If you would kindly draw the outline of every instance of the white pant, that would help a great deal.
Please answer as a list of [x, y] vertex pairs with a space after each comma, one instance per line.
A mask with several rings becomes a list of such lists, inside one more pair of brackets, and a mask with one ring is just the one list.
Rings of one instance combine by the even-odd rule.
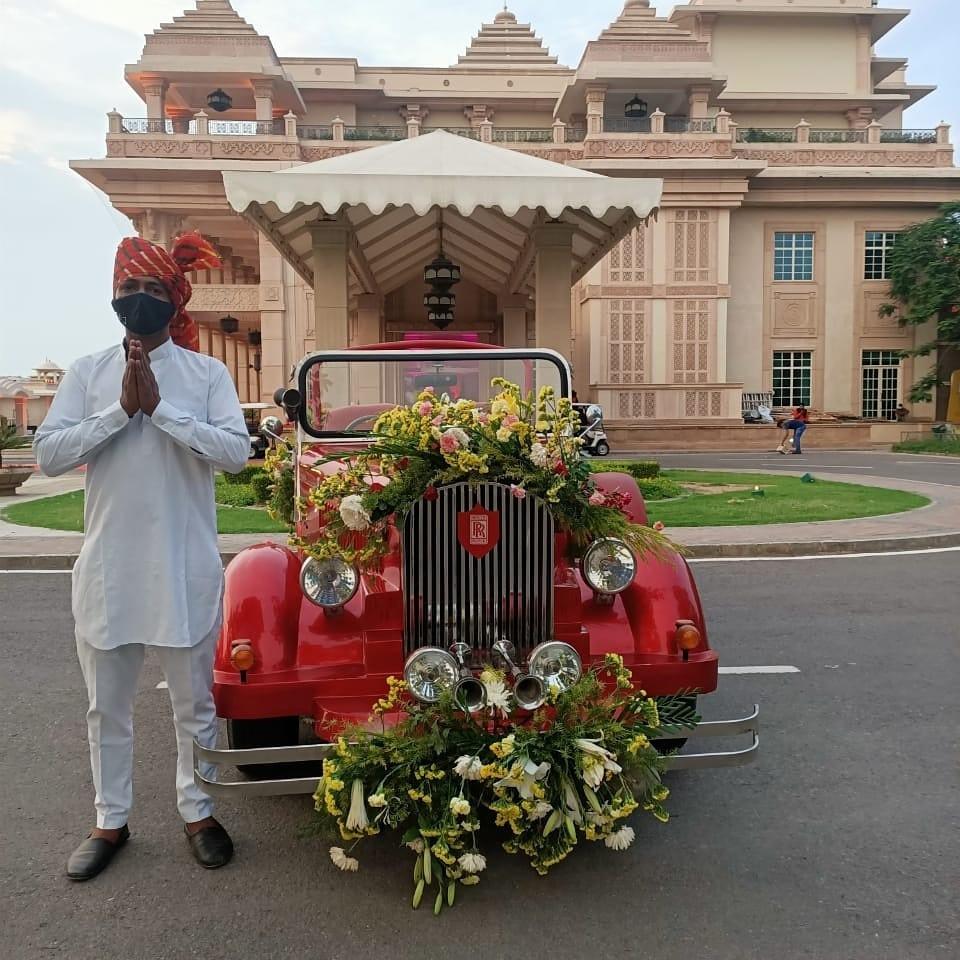
[[[87, 721], [98, 828], [113, 829], [125, 826], [132, 803], [133, 731], [133, 706], [145, 650], [142, 644], [126, 644], [111, 650], [100, 650], [77, 638], [77, 648], [81, 669], [87, 686], [89, 705]], [[216, 712], [212, 694], [212, 669], [219, 627], [198, 644], [189, 648], [155, 647], [168, 687], [173, 712], [178, 754], [176, 784], [178, 809], [185, 822], [196, 822], [212, 814], [213, 801], [196, 786], [193, 776], [192, 741], [196, 738], [203, 746], [215, 747], [217, 732]], [[213, 779], [216, 771], [211, 765], [203, 764], [204, 777]]]

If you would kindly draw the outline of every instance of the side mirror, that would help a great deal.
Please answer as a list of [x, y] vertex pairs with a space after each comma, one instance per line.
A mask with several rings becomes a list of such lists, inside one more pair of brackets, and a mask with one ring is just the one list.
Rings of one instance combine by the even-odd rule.
[[266, 439], [282, 440], [283, 424], [279, 417], [269, 416], [261, 420], [259, 428], [261, 435]]
[[297, 419], [297, 415], [302, 402], [300, 392], [294, 388], [281, 387], [275, 391], [273, 398], [275, 405], [283, 409], [287, 416], [288, 420], [293, 421]]

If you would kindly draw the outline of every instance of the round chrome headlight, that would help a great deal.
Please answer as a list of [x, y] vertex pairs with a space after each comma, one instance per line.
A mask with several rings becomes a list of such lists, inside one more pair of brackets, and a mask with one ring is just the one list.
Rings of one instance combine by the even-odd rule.
[[441, 648], [425, 647], [417, 650], [408, 657], [404, 667], [404, 678], [412, 695], [422, 702], [433, 703], [438, 701], [443, 693], [454, 690], [460, 678], [459, 668], [454, 656]]
[[623, 541], [612, 538], [603, 538], [592, 543], [585, 553], [582, 560], [582, 570], [584, 577], [591, 588], [598, 593], [610, 595], [619, 593], [626, 589], [633, 580], [637, 570], [637, 561], [632, 551]]
[[355, 568], [339, 559], [323, 559], [308, 558], [301, 567], [300, 582], [304, 594], [312, 603], [327, 609], [342, 607], [356, 594], [359, 584], [359, 574]]
[[558, 641], [548, 641], [537, 646], [529, 656], [528, 669], [530, 674], [539, 678], [547, 689], [558, 688], [563, 691], [576, 683], [582, 675], [582, 665], [580, 657], [575, 648], [566, 643]]

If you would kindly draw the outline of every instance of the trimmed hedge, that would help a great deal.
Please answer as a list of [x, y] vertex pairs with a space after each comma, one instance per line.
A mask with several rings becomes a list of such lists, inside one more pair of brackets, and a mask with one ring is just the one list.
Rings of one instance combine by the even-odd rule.
[[253, 482], [254, 477], [264, 473], [263, 468], [258, 466], [247, 466], [238, 473], [234, 474], [226, 473], [222, 474], [223, 479], [227, 484], [244, 485], [248, 485]]
[[265, 470], [261, 470], [251, 479], [250, 484], [258, 503], [267, 503], [270, 498], [272, 483], [272, 478]]
[[599, 458], [595, 458], [590, 460], [590, 468], [592, 472], [622, 472], [630, 475], [637, 480], [656, 479], [660, 473], [660, 466], [658, 462], [652, 461], [605, 460]]
[[254, 506], [258, 501], [252, 484], [239, 483], [234, 480], [228, 480], [226, 475], [218, 475], [215, 481], [215, 498], [217, 503], [228, 506], [241, 507]]
[[645, 501], [652, 501], [670, 499], [681, 496], [683, 492], [682, 487], [674, 481], [664, 477], [638, 479], [637, 483]]

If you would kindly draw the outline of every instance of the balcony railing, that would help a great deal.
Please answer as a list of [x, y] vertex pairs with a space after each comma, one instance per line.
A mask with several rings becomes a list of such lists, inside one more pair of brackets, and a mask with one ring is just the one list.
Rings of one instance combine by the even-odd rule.
[[407, 135], [407, 126], [364, 125], [344, 126], [344, 139], [352, 141], [392, 141], [406, 139]]
[[567, 125], [565, 128], [565, 142], [569, 143], [582, 142], [586, 136], [586, 126], [581, 126]]
[[480, 140], [480, 133], [478, 128], [470, 127], [437, 127], [435, 128], [423, 129], [422, 133], [426, 134], [432, 132], [437, 129], [441, 129], [452, 134], [475, 140]]
[[924, 144], [934, 144], [938, 142], [937, 129], [909, 129], [893, 130], [885, 129], [880, 132], [880, 143], [901, 143]]
[[609, 117], [603, 117], [603, 131], [609, 133], [650, 133], [652, 126], [650, 117], [636, 119]]
[[795, 128], [764, 128], [749, 127], [737, 129], [737, 141], [744, 143], [787, 143], [795, 141], [796, 132]]
[[809, 130], [809, 142], [825, 144], [850, 143], [867, 143], [868, 139], [867, 129], [813, 129]]
[[297, 130], [298, 137], [303, 140], [333, 140], [333, 129], [331, 125], [303, 124], [297, 123]]
[[493, 142], [502, 143], [549, 143], [553, 141], [553, 133], [552, 128], [494, 128], [493, 133]]
[[687, 133], [712, 134], [717, 132], [717, 123], [716, 118], [693, 118], [674, 116], [667, 116], [664, 121], [664, 128], [666, 133]]
[[284, 122], [281, 117], [270, 121], [242, 120], [208, 120], [208, 131], [211, 135], [228, 136], [284, 136]]

